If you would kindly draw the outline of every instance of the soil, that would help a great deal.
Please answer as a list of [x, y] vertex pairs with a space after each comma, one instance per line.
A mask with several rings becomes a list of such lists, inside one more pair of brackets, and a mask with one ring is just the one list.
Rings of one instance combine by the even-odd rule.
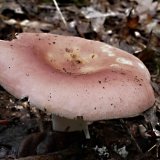
[[82, 132], [56, 132], [52, 130], [51, 115], [43, 112], [30, 105], [27, 98], [21, 99], [17, 99], [11, 95], [0, 86], [0, 159], [9, 160], [13, 159], [24, 160], [147, 160], [151, 160], [160, 159], [160, 79], [159, 73], [160, 67], [160, 5], [158, 1], [146, 1], [128, 0], [98, 0], [64, 0], [57, 1], [63, 16], [61, 17], [52, 0], [0, 0], [0, 39], [5, 40], [10, 40], [15, 37], [15, 33], [28, 32], [38, 32], [53, 33], [65, 35], [71, 35], [104, 42], [127, 51], [141, 59], [145, 63], [151, 74], [152, 85], [155, 93], [156, 101], [153, 107], [144, 113], [136, 117], [124, 119], [108, 120], [94, 122], [89, 127], [91, 138], [87, 140]]

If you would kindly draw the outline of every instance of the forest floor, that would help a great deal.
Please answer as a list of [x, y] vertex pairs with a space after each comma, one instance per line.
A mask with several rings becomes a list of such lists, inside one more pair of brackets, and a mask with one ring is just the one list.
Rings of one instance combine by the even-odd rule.
[[52, 131], [51, 120], [51, 116], [37, 109], [33, 106], [30, 106], [26, 99], [19, 100], [15, 98], [0, 87], [0, 159], [39, 160], [151, 160], [160, 159], [160, 2], [149, 0], [91, 0], [63, 0], [59, 0], [58, 3], [63, 15], [64, 21], [63, 21], [52, 0], [0, 0], [0, 39], [5, 40], [10, 40], [14, 37], [15, 33], [28, 32], [40, 32], [77, 36], [89, 39], [101, 41], [112, 45], [133, 54], [142, 60], [149, 70], [151, 74], [152, 85], [155, 93], [156, 101], [152, 109], [138, 116], [133, 118], [110, 120], [106, 120], [92, 123], [89, 127], [91, 138], [90, 140], [86, 140], [82, 132], [63, 133]]

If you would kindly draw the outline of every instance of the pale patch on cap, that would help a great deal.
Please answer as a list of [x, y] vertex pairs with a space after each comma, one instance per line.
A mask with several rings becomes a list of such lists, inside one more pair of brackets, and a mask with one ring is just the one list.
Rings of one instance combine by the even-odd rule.
[[138, 65], [143, 69], [145, 69], [146, 68], [144, 64], [139, 62]]
[[115, 55], [115, 54], [111, 52], [109, 52], [106, 54], [110, 57], [116, 56]]
[[84, 66], [80, 68], [80, 72], [83, 74], [92, 73], [96, 72], [104, 68], [101, 66], [85, 66], [84, 64]]
[[102, 52], [111, 57], [115, 56], [115, 53], [113, 53], [112, 49], [113, 48], [107, 45], [104, 45], [100, 47]]
[[118, 64], [111, 64], [110, 67], [114, 67], [119, 68], [121, 66]]
[[116, 61], [122, 64], [133, 65], [132, 61], [131, 61], [127, 59], [122, 57], [118, 57], [117, 59], [116, 57]]
[[83, 68], [82, 66], [80, 70], [82, 74], [83, 72], [84, 74], [87, 73], [94, 72], [96, 69], [96, 67], [92, 66], [83, 66]]

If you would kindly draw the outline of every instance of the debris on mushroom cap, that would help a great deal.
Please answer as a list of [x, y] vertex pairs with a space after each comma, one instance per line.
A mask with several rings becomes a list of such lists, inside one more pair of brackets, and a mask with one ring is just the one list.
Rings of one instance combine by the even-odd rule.
[[17, 39], [10, 41], [0, 41], [0, 84], [9, 92], [18, 98], [29, 97], [29, 102], [39, 108], [63, 117], [73, 119], [77, 117], [81, 117], [85, 120], [92, 121], [96, 120], [117, 118], [124, 117], [131, 117], [139, 114], [153, 105], [155, 99], [152, 88], [150, 84], [150, 74], [142, 62], [132, 55], [126, 52], [101, 42], [89, 40], [86, 40], [82, 38], [42, 33], [22, 33], [17, 36]]

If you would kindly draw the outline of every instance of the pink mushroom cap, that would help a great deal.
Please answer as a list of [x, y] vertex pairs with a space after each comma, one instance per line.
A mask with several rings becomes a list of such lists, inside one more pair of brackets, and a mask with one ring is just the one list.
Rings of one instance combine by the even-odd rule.
[[141, 113], [153, 105], [155, 100], [153, 90], [150, 84], [150, 75], [147, 69], [139, 59], [132, 55], [126, 52], [101, 42], [70, 36], [65, 36], [43, 33], [21, 33], [13, 41], [0, 41], [0, 84], [10, 93], [16, 97], [19, 98], [29, 97], [30, 105], [34, 105], [40, 109], [64, 117], [71, 119], [81, 117], [87, 121], [91, 121], [117, 118], [132, 117]]

